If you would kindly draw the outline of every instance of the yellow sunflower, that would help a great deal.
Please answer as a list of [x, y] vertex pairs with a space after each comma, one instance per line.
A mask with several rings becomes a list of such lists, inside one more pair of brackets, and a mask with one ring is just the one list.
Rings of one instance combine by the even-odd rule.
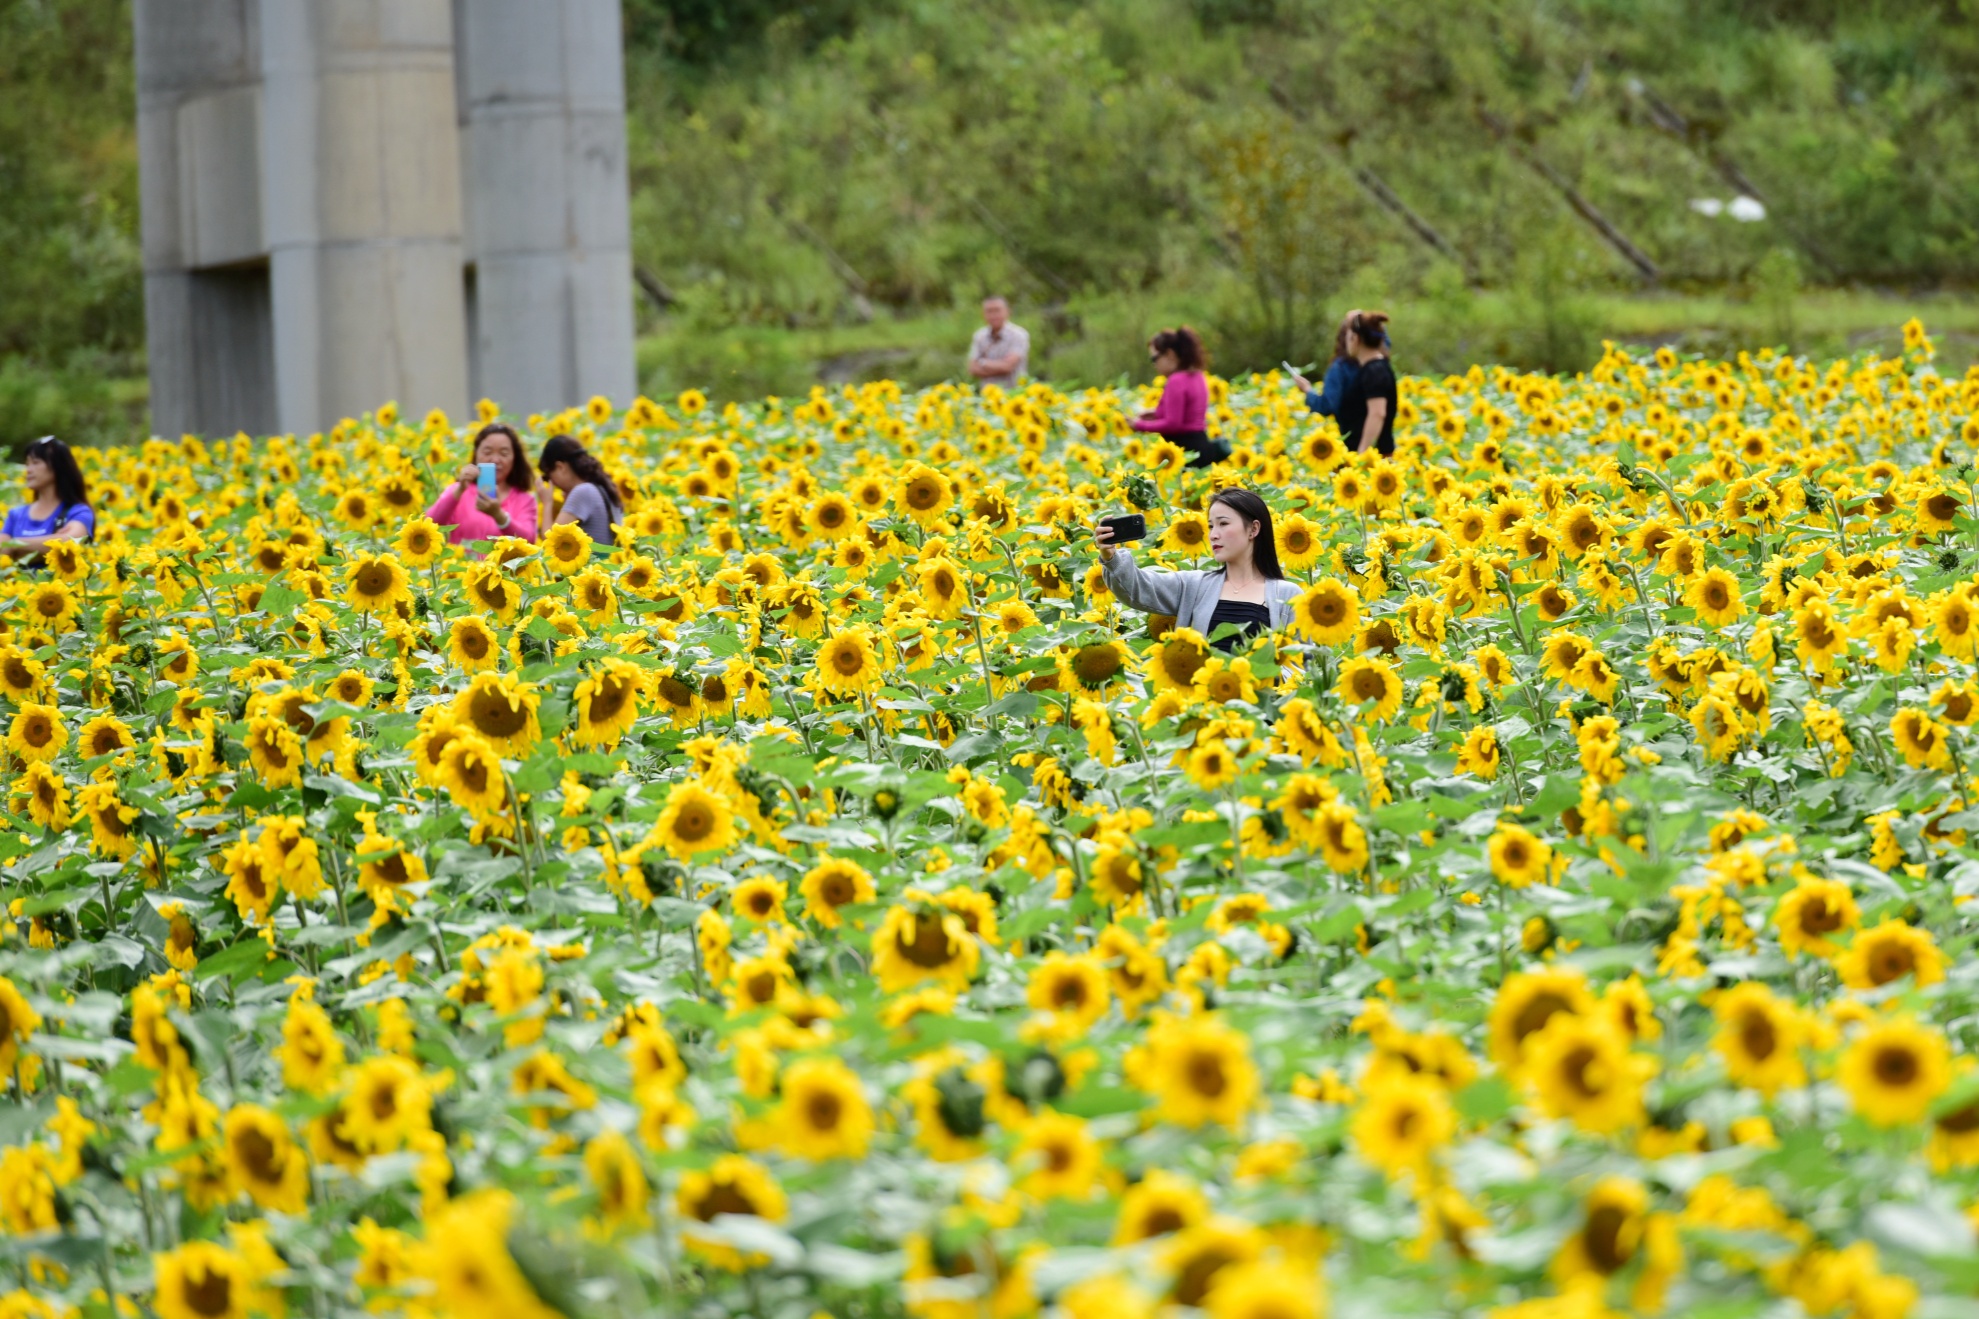
[[581, 746], [604, 748], [615, 746], [637, 719], [640, 699], [645, 687], [646, 671], [624, 660], [607, 658], [577, 686], [574, 698], [577, 713], [570, 735]]
[[484, 739], [497, 751], [518, 757], [527, 755], [541, 737], [538, 713], [541, 698], [533, 685], [516, 677], [489, 672], [479, 672], [468, 686], [456, 695], [451, 708], [454, 719], [462, 728]]
[[1951, 1052], [1941, 1030], [1903, 1016], [1873, 1023], [1863, 1029], [1843, 1053], [1836, 1076], [1858, 1114], [1877, 1127], [1908, 1125], [1921, 1121], [1951, 1082]]
[[727, 800], [694, 781], [680, 781], [672, 786], [662, 813], [645, 840], [647, 845], [658, 845], [680, 860], [687, 861], [705, 852], [721, 852], [733, 845], [736, 838], [733, 809]]
[[356, 557], [346, 570], [346, 601], [362, 612], [379, 613], [395, 609], [400, 603], [410, 601], [409, 579], [404, 567], [394, 555], [383, 553]]
[[861, 625], [837, 631], [818, 651], [816, 670], [820, 682], [828, 693], [841, 698], [849, 698], [878, 687], [881, 674], [880, 665], [872, 634]]
[[560, 575], [569, 575], [584, 567], [591, 558], [593, 543], [588, 534], [576, 523], [554, 525], [541, 537], [542, 560]]
[[1396, 671], [1386, 660], [1361, 654], [1345, 662], [1341, 668], [1336, 691], [1345, 704], [1363, 706], [1362, 717], [1371, 722], [1384, 721], [1393, 717], [1400, 707], [1403, 693], [1403, 683]]
[[1359, 624], [1360, 616], [1358, 595], [1338, 578], [1328, 577], [1314, 584], [1296, 598], [1292, 603], [1293, 630], [1317, 643], [1330, 645], [1343, 643], [1352, 638]]

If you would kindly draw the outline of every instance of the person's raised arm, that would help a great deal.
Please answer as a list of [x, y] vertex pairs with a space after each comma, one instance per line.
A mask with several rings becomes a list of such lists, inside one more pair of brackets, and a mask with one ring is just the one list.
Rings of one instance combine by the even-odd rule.
[[[453, 525], [457, 520], [458, 504], [478, 478], [478, 469], [463, 468], [454, 482], [446, 487], [425, 515], [437, 525]], [[468, 475], [471, 470], [475, 475]]]
[[1348, 377], [1352, 369], [1344, 358], [1337, 360], [1329, 366], [1320, 388], [1316, 391], [1308, 389], [1306, 398], [1309, 409], [1319, 415], [1336, 416], [1344, 394]]
[[1154, 411], [1144, 414], [1130, 423], [1133, 430], [1146, 432], [1162, 432], [1184, 430], [1182, 390], [1180, 383], [1180, 372], [1166, 379], [1162, 395]]
[[1108, 588], [1123, 603], [1147, 613], [1175, 615], [1180, 611], [1185, 580], [1182, 575], [1168, 570], [1139, 568], [1130, 553], [1111, 544], [1111, 528], [1101, 523], [1094, 531], [1094, 541], [1100, 553], [1104, 577]]

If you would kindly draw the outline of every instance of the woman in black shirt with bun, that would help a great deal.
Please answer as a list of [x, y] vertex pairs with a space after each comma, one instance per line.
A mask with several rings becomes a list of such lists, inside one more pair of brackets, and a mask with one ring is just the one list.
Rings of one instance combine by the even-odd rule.
[[1389, 358], [1389, 346], [1385, 326], [1390, 317], [1384, 312], [1365, 311], [1352, 316], [1346, 330], [1346, 350], [1359, 368], [1340, 403], [1336, 415], [1343, 439], [1350, 449], [1359, 452], [1373, 448], [1385, 457], [1394, 453], [1394, 419], [1397, 408], [1397, 383]]

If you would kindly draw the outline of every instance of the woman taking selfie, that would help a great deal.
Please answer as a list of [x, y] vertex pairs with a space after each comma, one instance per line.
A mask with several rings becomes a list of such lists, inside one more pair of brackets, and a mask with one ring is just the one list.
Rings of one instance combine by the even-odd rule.
[[578, 440], [565, 434], [547, 440], [538, 463], [543, 479], [565, 496], [555, 525], [577, 524], [597, 546], [614, 546], [613, 524], [624, 516], [619, 490], [597, 457], [589, 453]]
[[[522, 445], [514, 429], [503, 423], [490, 423], [476, 433], [473, 449], [474, 461], [458, 470], [456, 482], [448, 487], [426, 513], [439, 526], [450, 527], [449, 542], [458, 545], [510, 536], [533, 542], [537, 539], [538, 503], [529, 466], [522, 458]], [[491, 480], [483, 483], [483, 466], [492, 466]]]
[[1228, 445], [1209, 437], [1206, 430], [1208, 403], [1205, 350], [1197, 333], [1186, 326], [1158, 333], [1149, 343], [1150, 360], [1156, 372], [1166, 377], [1158, 408], [1130, 422], [1135, 431], [1152, 432], [1190, 452], [1189, 468], [1206, 467], [1231, 455]]
[[[1193, 629], [1228, 652], [1263, 631], [1281, 629], [1292, 620], [1291, 606], [1300, 589], [1284, 577], [1279, 566], [1269, 506], [1256, 493], [1231, 487], [1215, 494], [1209, 506], [1209, 540], [1218, 568], [1177, 571], [1138, 568], [1129, 552], [1114, 547], [1112, 527], [1103, 522], [1093, 532], [1107, 586], [1121, 602], [1147, 613], [1173, 615], [1180, 626]], [[1219, 638], [1213, 635], [1227, 623], [1241, 629]]]
[[1346, 388], [1335, 415], [1342, 437], [1349, 449], [1359, 452], [1374, 450], [1387, 457], [1395, 451], [1394, 420], [1397, 407], [1397, 383], [1390, 361], [1385, 326], [1389, 318], [1385, 313], [1364, 311], [1354, 314], [1348, 322], [1345, 347], [1358, 369], [1352, 381]]
[[28, 445], [24, 457], [24, 481], [32, 497], [29, 503], [9, 510], [0, 531], [0, 553], [16, 556], [36, 555], [54, 540], [94, 540], [95, 515], [88, 502], [85, 481], [73, 453], [65, 443], [51, 436]]

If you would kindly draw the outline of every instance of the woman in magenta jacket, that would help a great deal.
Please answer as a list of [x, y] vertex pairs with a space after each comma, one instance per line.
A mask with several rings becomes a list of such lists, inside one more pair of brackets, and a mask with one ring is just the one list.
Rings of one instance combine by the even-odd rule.
[[1185, 326], [1157, 333], [1149, 343], [1150, 359], [1156, 372], [1166, 377], [1163, 393], [1156, 409], [1135, 419], [1130, 425], [1136, 431], [1157, 433], [1192, 454], [1188, 467], [1206, 467], [1231, 455], [1227, 444], [1210, 438], [1206, 430], [1208, 399], [1205, 351], [1199, 334]]
[[[427, 516], [439, 526], [450, 527], [449, 543], [464, 544], [509, 536], [535, 542], [539, 523], [539, 504], [530, 466], [522, 457], [522, 445], [516, 433], [508, 424], [496, 422], [485, 426], [474, 436], [474, 461], [458, 470], [457, 479], [427, 511]], [[492, 499], [478, 492], [480, 463], [494, 464], [498, 498]]]

